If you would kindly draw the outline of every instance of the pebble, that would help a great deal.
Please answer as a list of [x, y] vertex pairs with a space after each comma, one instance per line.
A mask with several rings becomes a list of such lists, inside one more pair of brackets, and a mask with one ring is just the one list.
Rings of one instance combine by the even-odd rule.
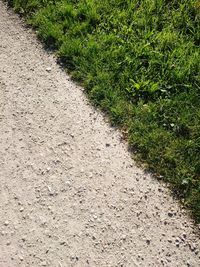
[[5, 231], [2, 231], [1, 234], [3, 237], [5, 235]]
[[190, 247], [191, 251], [195, 251], [196, 250], [196, 246], [193, 242], [191, 245], [190, 243]]
[[54, 192], [52, 191], [50, 191], [49, 194], [50, 196], [54, 196]]
[[50, 239], [51, 235], [51, 232], [49, 230], [45, 230], [45, 235], [49, 237]]
[[168, 216], [171, 217], [173, 217], [173, 213], [172, 212], [168, 212]]
[[41, 263], [41, 266], [47, 266], [47, 262], [45, 261]]
[[122, 235], [122, 240], [126, 240], [126, 235]]
[[20, 255], [19, 257], [20, 261], [23, 261], [24, 260], [23, 256]]
[[146, 240], [147, 245], [150, 245], [151, 240], [150, 242], [150, 240]]
[[49, 194], [51, 196], [55, 195], [54, 194], [54, 193], [51, 188], [52, 187], [48, 186]]
[[69, 181], [67, 181], [65, 182], [66, 186], [71, 186], [71, 182]]
[[186, 233], [183, 233], [182, 235], [182, 239], [186, 239], [187, 236]]
[[47, 67], [46, 70], [48, 72], [52, 71], [51, 70], [51, 67]]
[[23, 212], [24, 210], [24, 208], [22, 206], [20, 209], [20, 212]]
[[178, 238], [176, 238], [175, 242], [177, 243], [181, 243], [181, 240]]
[[9, 224], [8, 220], [7, 222], [6, 220], [4, 223], [5, 226], [8, 226]]

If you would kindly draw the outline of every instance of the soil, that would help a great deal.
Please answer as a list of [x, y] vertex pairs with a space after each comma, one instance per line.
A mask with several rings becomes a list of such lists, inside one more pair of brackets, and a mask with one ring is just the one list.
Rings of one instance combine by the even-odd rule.
[[127, 144], [117, 130], [110, 127], [101, 113], [92, 107], [84, 94], [83, 89], [72, 82], [69, 77], [56, 63], [55, 57], [44, 49], [30, 29], [25, 28], [19, 18], [6, 8], [5, 4], [0, 1], [0, 267], [37, 267], [41, 266], [60, 267], [109, 267], [165, 266], [169, 267], [200, 266], [200, 242], [194, 225], [187, 213], [173, 197], [165, 185], [137, 166], [129, 153]]

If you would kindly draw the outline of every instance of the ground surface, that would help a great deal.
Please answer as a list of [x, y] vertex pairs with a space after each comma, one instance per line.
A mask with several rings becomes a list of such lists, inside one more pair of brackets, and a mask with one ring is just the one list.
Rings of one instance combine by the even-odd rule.
[[127, 150], [127, 145], [122, 142], [119, 133], [107, 124], [101, 114], [93, 109], [88, 103], [81, 89], [72, 83], [55, 62], [54, 58], [45, 52], [32, 33], [24, 29], [16, 15], [7, 12], [4, 4], [0, 1], [0, 166], [0, 267], [30, 267], [49, 266], [53, 267], [88, 266], [94, 267], [135, 266], [200, 266], [200, 243], [190, 219], [171, 196], [166, 188], [152, 177], [136, 167]]

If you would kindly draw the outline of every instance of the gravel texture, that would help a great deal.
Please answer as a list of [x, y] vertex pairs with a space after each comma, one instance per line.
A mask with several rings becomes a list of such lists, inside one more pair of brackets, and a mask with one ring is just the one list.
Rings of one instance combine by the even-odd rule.
[[17, 16], [7, 11], [5, 6], [0, 0], [0, 267], [38, 267], [42, 266], [59, 267], [89, 267], [162, 266], [173, 267], [200, 266], [200, 243], [192, 221], [186, 213], [172, 197], [164, 185], [136, 166], [128, 151], [127, 144], [121, 140], [121, 134], [109, 126], [104, 117], [89, 104], [81, 88], [74, 84], [56, 62], [55, 58], [44, 50], [32, 32], [24, 27]]

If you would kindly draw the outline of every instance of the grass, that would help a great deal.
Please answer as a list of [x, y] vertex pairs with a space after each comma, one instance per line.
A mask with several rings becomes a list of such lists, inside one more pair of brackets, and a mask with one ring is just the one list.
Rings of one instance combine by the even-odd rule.
[[125, 129], [128, 133], [129, 143], [138, 151], [137, 156], [143, 161], [156, 173], [163, 176], [166, 181], [171, 183], [172, 187], [184, 205], [188, 206], [197, 222], [200, 223], [200, 77], [199, 73], [200, 67], [199, 47], [200, 43], [200, 4], [195, 0], [106, 0], [100, 1], [92, 0], [10, 0], [8, 2], [19, 12], [27, 17], [28, 21], [37, 31], [40, 38], [47, 46], [56, 51], [59, 58], [75, 79], [82, 82], [90, 99], [110, 116], [111, 123]]

